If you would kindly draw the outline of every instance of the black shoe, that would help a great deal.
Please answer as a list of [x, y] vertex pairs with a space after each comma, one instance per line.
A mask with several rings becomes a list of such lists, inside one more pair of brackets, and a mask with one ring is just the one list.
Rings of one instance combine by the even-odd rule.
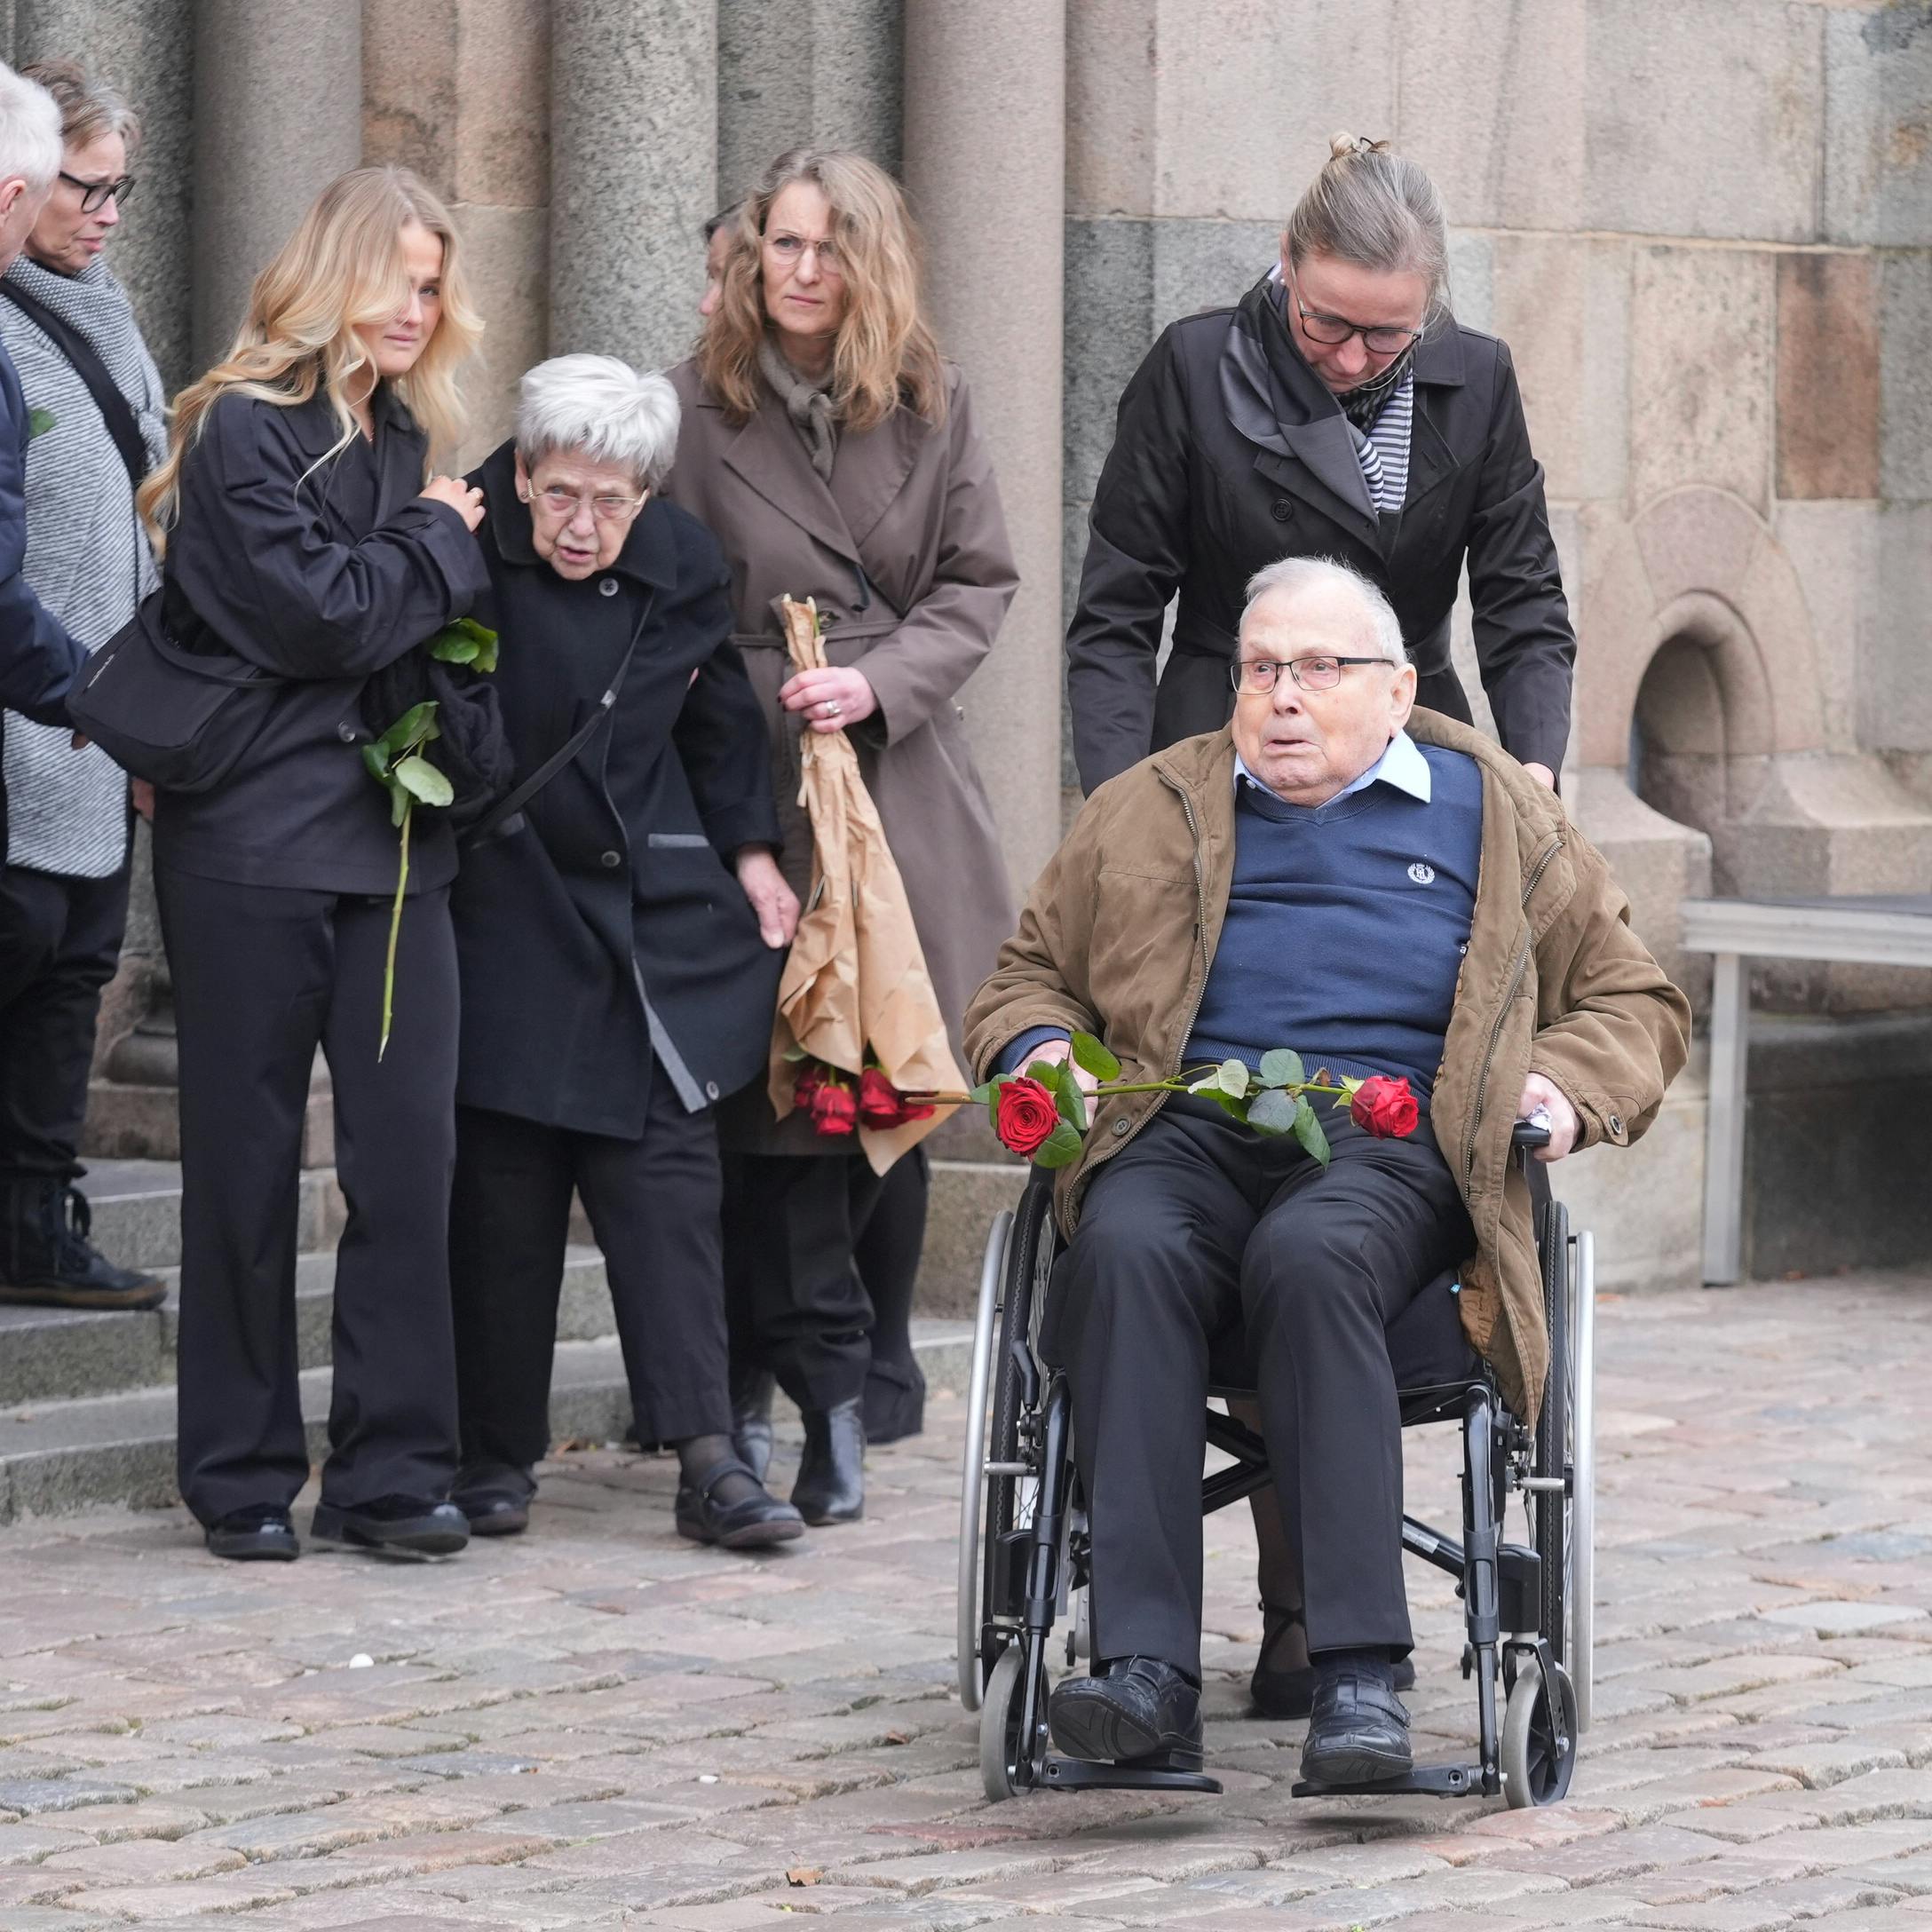
[[1055, 1744], [1068, 1755], [1085, 1760], [1152, 1768], [1199, 1770], [1203, 1762], [1200, 1690], [1176, 1667], [1154, 1658], [1115, 1659], [1091, 1676], [1065, 1679], [1051, 1694], [1049, 1708], [1050, 1732]]
[[91, 1245], [91, 1207], [85, 1196], [57, 1177], [10, 1182], [0, 1219], [0, 1303], [115, 1311], [154, 1309], [165, 1300], [166, 1285], [152, 1275], [120, 1268], [106, 1259]]
[[450, 1500], [466, 1518], [471, 1536], [497, 1536], [521, 1533], [528, 1525], [530, 1503], [537, 1487], [529, 1471], [500, 1465], [479, 1465], [460, 1472]]
[[1413, 1768], [1407, 1712], [1388, 1684], [1350, 1669], [1318, 1669], [1313, 1710], [1302, 1753], [1301, 1774], [1307, 1782], [1331, 1786], [1368, 1783], [1400, 1777]]
[[680, 1486], [676, 1498], [675, 1518], [678, 1533], [689, 1540], [716, 1545], [730, 1550], [755, 1549], [796, 1539], [804, 1533], [804, 1523], [796, 1508], [768, 1494], [760, 1483], [755, 1493], [731, 1501], [719, 1501], [713, 1492], [724, 1478], [736, 1474], [758, 1483], [752, 1470], [740, 1460], [727, 1459], [715, 1466], [699, 1484]]
[[318, 1503], [311, 1525], [311, 1535], [316, 1540], [395, 1553], [426, 1556], [452, 1555], [463, 1549], [469, 1540], [470, 1528], [463, 1510], [452, 1502], [392, 1495], [350, 1508]]
[[863, 1398], [863, 1415], [866, 1443], [880, 1445], [910, 1437], [922, 1432], [926, 1382], [915, 1361], [908, 1356], [904, 1361], [883, 1359], [875, 1356], [868, 1370]]
[[300, 1556], [300, 1547], [288, 1509], [281, 1506], [251, 1506], [228, 1514], [205, 1529], [206, 1545], [211, 1555], [238, 1561], [294, 1561]]
[[[1305, 1633], [1298, 1643], [1294, 1635], [1303, 1630], [1303, 1612], [1300, 1607], [1279, 1608], [1263, 1601], [1264, 1629], [1261, 1650], [1250, 1682], [1251, 1702], [1262, 1716], [1278, 1720], [1306, 1719], [1314, 1708], [1315, 1671], [1309, 1663], [1288, 1664], [1279, 1661], [1284, 1655], [1306, 1657]], [[1393, 1667], [1395, 1690], [1399, 1692], [1413, 1689], [1415, 1679], [1413, 1662], [1406, 1658]]]
[[769, 1371], [758, 1371], [741, 1380], [734, 1377], [732, 1397], [732, 1413], [731, 1431], [736, 1453], [757, 1483], [764, 1485], [774, 1449], [772, 1409], [776, 1380]]
[[806, 1524], [815, 1526], [858, 1521], [863, 1516], [864, 1494], [863, 1457], [865, 1437], [860, 1398], [855, 1397], [826, 1411], [804, 1411], [805, 1438], [799, 1471], [790, 1498]]

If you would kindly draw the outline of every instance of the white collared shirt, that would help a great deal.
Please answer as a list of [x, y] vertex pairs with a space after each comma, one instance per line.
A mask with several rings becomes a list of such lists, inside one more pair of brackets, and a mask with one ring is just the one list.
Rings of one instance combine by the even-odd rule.
[[[1419, 747], [1405, 731], [1398, 730], [1377, 761], [1334, 796], [1329, 804], [1363, 790], [1379, 781], [1387, 783], [1424, 804], [1430, 802], [1432, 790], [1430, 769]], [[1253, 775], [1237, 751], [1233, 764], [1236, 785], [1245, 780], [1264, 793], [1269, 789]]]

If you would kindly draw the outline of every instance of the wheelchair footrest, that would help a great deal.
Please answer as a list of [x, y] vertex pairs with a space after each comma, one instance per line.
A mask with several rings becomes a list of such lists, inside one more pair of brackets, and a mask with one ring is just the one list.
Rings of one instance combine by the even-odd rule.
[[1106, 1788], [1168, 1790], [1218, 1794], [1224, 1789], [1217, 1779], [1200, 1772], [1121, 1766], [1105, 1762], [1049, 1756], [1041, 1766], [1037, 1789]]
[[1420, 1766], [1401, 1776], [1379, 1781], [1326, 1784], [1298, 1780], [1291, 1789], [1295, 1798], [1317, 1798], [1335, 1795], [1388, 1795], [1415, 1793], [1453, 1798], [1481, 1793], [1483, 1776], [1479, 1766]]

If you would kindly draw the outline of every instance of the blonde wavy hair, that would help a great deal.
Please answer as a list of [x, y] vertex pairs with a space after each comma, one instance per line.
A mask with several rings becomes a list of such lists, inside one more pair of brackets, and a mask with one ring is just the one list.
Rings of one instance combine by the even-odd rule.
[[769, 325], [763, 299], [762, 240], [770, 207], [786, 186], [803, 180], [818, 187], [831, 206], [830, 233], [837, 243], [847, 304], [834, 349], [829, 394], [841, 425], [855, 432], [875, 428], [903, 403], [936, 427], [946, 418], [945, 376], [937, 342], [920, 302], [920, 240], [899, 186], [878, 166], [857, 154], [796, 148], [778, 157], [725, 225], [730, 237], [717, 308], [708, 319], [696, 352], [701, 378], [734, 424], [747, 421], [759, 405], [758, 348]]
[[339, 455], [359, 431], [349, 400], [373, 360], [357, 329], [392, 318], [408, 300], [408, 278], [400, 240], [403, 228], [415, 221], [440, 240], [443, 249], [439, 319], [412, 369], [392, 387], [429, 439], [432, 458], [452, 459], [467, 422], [456, 375], [479, 341], [484, 326], [468, 295], [462, 248], [447, 209], [412, 171], [385, 165], [341, 174], [323, 189], [286, 244], [255, 279], [244, 319], [226, 357], [175, 399], [170, 455], [141, 485], [137, 503], [159, 545], [178, 511], [180, 465], [219, 398], [232, 391], [281, 407], [300, 406], [326, 392], [341, 435], [314, 468]]

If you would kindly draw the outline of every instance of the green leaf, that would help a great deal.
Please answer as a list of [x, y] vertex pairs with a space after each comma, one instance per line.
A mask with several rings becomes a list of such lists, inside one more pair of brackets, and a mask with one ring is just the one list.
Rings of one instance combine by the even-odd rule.
[[1097, 1037], [1083, 1032], [1074, 1031], [1071, 1037], [1072, 1057], [1078, 1066], [1099, 1081], [1112, 1081], [1120, 1078], [1121, 1064]]
[[454, 788], [447, 777], [421, 756], [410, 755], [394, 767], [394, 778], [414, 796], [430, 805], [447, 808], [454, 800]]
[[1185, 1089], [1189, 1094], [1215, 1097], [1221, 1092], [1221, 1070], [1217, 1066], [1190, 1083]]
[[387, 784], [389, 773], [389, 756], [379, 742], [364, 743], [361, 748], [361, 755], [367, 769], [378, 782]]
[[400, 828], [408, 818], [414, 801], [412, 795], [392, 777], [384, 782], [391, 798], [392, 825]]
[[1057, 1105], [1063, 1120], [1082, 1134], [1088, 1130], [1089, 1121], [1085, 1097], [1076, 1078], [1070, 1077], [1061, 1083], [1057, 1097]]
[[432, 646], [432, 656], [438, 661], [460, 665], [468, 665], [474, 661], [479, 648], [475, 640], [461, 637], [447, 635]]
[[1305, 1152], [1325, 1168], [1329, 1163], [1330, 1152], [1327, 1138], [1313, 1110], [1304, 1096], [1297, 1103], [1293, 1128], [1296, 1138]]
[[1211, 1097], [1223, 1110], [1237, 1121], [1246, 1124], [1249, 1117], [1251, 1102], [1247, 1098], [1232, 1097], [1218, 1092]]
[[1239, 1099], [1247, 1093], [1250, 1083], [1249, 1071], [1243, 1062], [1231, 1058], [1223, 1062], [1218, 1071], [1218, 1083], [1222, 1092]]
[[1028, 1065], [1025, 1071], [1025, 1077], [1035, 1081], [1057, 1096], [1063, 1083], [1064, 1069], [1062, 1063], [1036, 1060]]
[[385, 731], [376, 742], [392, 762], [399, 755], [413, 748], [429, 735], [437, 707], [435, 701], [425, 701], [410, 708]]
[[1271, 1087], [1257, 1095], [1249, 1105], [1247, 1116], [1248, 1125], [1259, 1133], [1272, 1136], [1282, 1136], [1293, 1132], [1301, 1103], [1276, 1087]]
[[450, 623], [430, 642], [430, 655], [438, 661], [470, 667], [481, 673], [494, 672], [498, 660], [498, 634], [467, 616]]
[[1276, 1049], [1263, 1054], [1260, 1064], [1261, 1083], [1271, 1089], [1301, 1084], [1305, 1078], [1301, 1057], [1292, 1049]]
[[55, 425], [56, 418], [51, 412], [38, 407], [33, 407], [28, 411], [28, 440], [32, 439], [51, 430]]
[[1046, 1168], [1057, 1168], [1069, 1164], [1079, 1157], [1083, 1144], [1082, 1136], [1064, 1120], [1057, 1123], [1052, 1134], [1030, 1157], [1033, 1165]]

